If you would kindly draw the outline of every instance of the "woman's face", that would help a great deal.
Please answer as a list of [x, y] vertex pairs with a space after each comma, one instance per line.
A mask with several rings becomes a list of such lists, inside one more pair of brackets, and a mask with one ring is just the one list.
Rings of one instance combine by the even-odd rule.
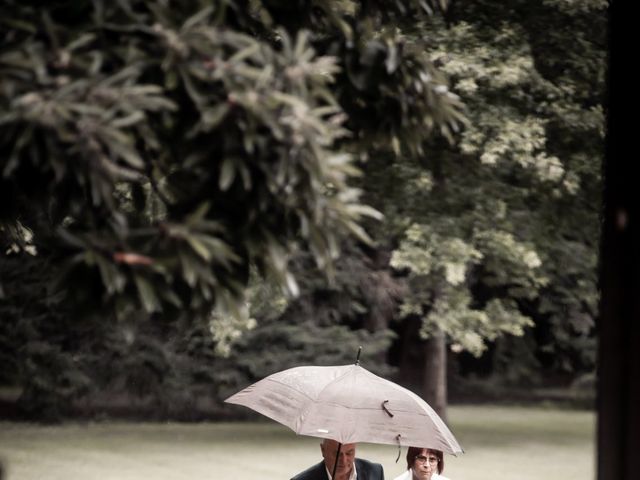
[[427, 449], [422, 449], [420, 453], [416, 457], [413, 462], [412, 468], [414, 480], [430, 480], [433, 474], [437, 472], [438, 468], [438, 458], [436, 454]]

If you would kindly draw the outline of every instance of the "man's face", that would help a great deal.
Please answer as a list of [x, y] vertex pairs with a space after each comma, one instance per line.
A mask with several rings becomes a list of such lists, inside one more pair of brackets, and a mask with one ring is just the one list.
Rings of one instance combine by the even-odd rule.
[[[353, 466], [356, 453], [356, 444], [352, 443], [350, 444], [343, 444], [340, 449], [340, 450], [336, 472], [336, 477], [346, 476], [350, 471]], [[329, 472], [333, 474], [334, 467], [339, 443], [333, 440], [324, 440], [321, 444], [321, 450], [325, 465]]]

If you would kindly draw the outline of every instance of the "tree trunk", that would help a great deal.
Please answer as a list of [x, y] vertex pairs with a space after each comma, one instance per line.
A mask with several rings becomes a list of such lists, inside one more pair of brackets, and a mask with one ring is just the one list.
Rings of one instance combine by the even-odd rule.
[[424, 358], [423, 397], [442, 419], [446, 423], [447, 391], [447, 359], [446, 338], [444, 332], [438, 328], [432, 332], [430, 337], [424, 343]]

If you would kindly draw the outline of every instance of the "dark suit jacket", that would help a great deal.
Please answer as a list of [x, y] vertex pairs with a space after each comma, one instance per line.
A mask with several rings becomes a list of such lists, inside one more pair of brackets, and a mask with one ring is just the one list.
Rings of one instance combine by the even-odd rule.
[[[366, 460], [356, 458], [355, 463], [357, 475], [357, 480], [384, 480], [384, 474], [382, 465], [370, 462]], [[328, 480], [328, 477], [324, 463], [325, 462], [321, 462], [313, 466], [293, 477], [291, 480]]]

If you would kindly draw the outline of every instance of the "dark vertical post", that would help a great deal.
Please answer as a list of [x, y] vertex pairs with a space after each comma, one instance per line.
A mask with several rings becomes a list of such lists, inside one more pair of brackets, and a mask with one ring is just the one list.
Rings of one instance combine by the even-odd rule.
[[636, 86], [629, 81], [620, 83], [628, 75], [619, 69], [628, 62], [617, 35], [628, 31], [624, 28], [615, 33], [615, 21], [621, 13], [613, 10], [615, 2], [610, 2], [610, 54], [608, 86], [609, 96], [607, 152], [604, 168], [604, 202], [600, 265], [600, 317], [598, 323], [598, 375], [597, 398], [598, 415], [597, 436], [597, 480], [640, 480], [640, 464], [636, 457], [640, 444], [640, 245], [638, 231], [637, 206], [640, 202], [640, 176], [632, 174], [633, 163], [638, 164], [636, 122], [629, 122], [629, 115], [637, 113], [638, 106], [634, 105], [636, 112], [631, 110], [627, 97]]

